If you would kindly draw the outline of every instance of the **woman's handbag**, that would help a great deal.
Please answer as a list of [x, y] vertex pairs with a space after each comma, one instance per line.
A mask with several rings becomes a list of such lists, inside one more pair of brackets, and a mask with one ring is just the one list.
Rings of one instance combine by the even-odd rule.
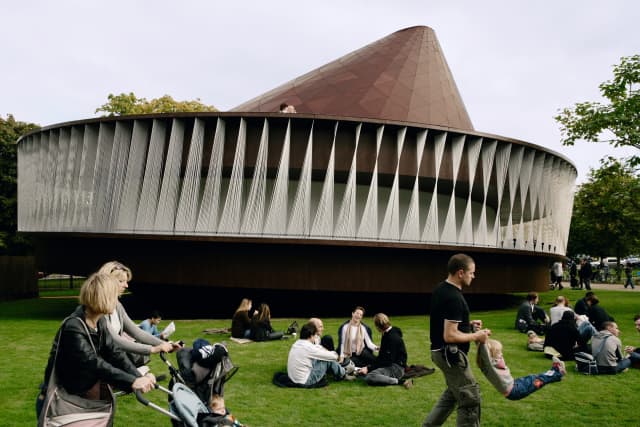
[[[111, 389], [107, 384], [98, 383], [86, 394], [100, 396], [100, 400], [90, 399], [68, 393], [58, 382], [55, 370], [56, 361], [63, 329], [65, 325], [71, 318], [67, 318], [63, 323], [58, 334], [56, 344], [56, 351], [43, 408], [38, 421], [38, 427], [53, 427], [71, 425], [79, 427], [104, 427], [112, 425], [115, 406], [115, 400]], [[85, 324], [81, 319], [76, 317], [82, 324], [93, 348], [97, 353]]]

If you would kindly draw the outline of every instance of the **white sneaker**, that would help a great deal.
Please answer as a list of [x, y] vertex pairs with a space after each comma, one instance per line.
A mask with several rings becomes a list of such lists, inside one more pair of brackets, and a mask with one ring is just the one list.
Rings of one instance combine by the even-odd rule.
[[556, 367], [561, 374], [561, 375], [565, 376], [567, 372], [566, 369], [564, 362], [559, 359], [558, 357], [554, 356], [552, 358], [553, 363], [553, 367]]
[[345, 370], [347, 375], [351, 375], [352, 374], [356, 371], [356, 367], [353, 361], [349, 361], [349, 363], [345, 366], [344, 367]]

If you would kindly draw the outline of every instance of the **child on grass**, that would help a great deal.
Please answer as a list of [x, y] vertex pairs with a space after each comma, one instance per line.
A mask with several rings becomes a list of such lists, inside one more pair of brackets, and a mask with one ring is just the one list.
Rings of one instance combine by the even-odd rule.
[[482, 372], [492, 385], [508, 399], [513, 400], [519, 400], [538, 390], [548, 383], [559, 382], [566, 373], [564, 363], [557, 358], [553, 356], [553, 364], [551, 369], [541, 374], [534, 374], [514, 379], [511, 375], [509, 368], [507, 367], [502, 354], [502, 344], [498, 341], [493, 339], [489, 339], [484, 343], [478, 344], [477, 363]]

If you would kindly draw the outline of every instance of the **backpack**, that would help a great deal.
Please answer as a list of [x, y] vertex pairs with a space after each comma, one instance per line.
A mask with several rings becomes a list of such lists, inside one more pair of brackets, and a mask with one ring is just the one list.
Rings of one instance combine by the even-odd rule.
[[577, 371], [586, 375], [598, 375], [598, 369], [597, 364], [595, 358], [591, 354], [584, 352], [578, 352], [574, 354], [574, 358], [576, 362], [576, 369]]
[[574, 358], [576, 362], [576, 370], [586, 375], [596, 375], [599, 373], [596, 359], [597, 355], [601, 352], [604, 347], [604, 345], [609, 336], [607, 336], [602, 342], [599, 348], [593, 355], [585, 352], [578, 352], [574, 354]]

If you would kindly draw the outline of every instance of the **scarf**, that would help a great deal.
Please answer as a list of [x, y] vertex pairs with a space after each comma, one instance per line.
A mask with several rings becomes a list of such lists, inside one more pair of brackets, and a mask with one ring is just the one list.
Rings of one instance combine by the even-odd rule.
[[351, 345], [352, 341], [351, 336], [351, 329], [353, 326], [350, 322], [346, 327], [346, 333], [344, 339], [345, 344], [344, 351], [345, 355], [351, 356], [354, 351], [356, 355], [360, 355], [364, 347], [364, 343], [363, 330], [364, 328], [361, 324], [357, 325], [356, 336], [356, 346], [355, 350], [351, 350]]

